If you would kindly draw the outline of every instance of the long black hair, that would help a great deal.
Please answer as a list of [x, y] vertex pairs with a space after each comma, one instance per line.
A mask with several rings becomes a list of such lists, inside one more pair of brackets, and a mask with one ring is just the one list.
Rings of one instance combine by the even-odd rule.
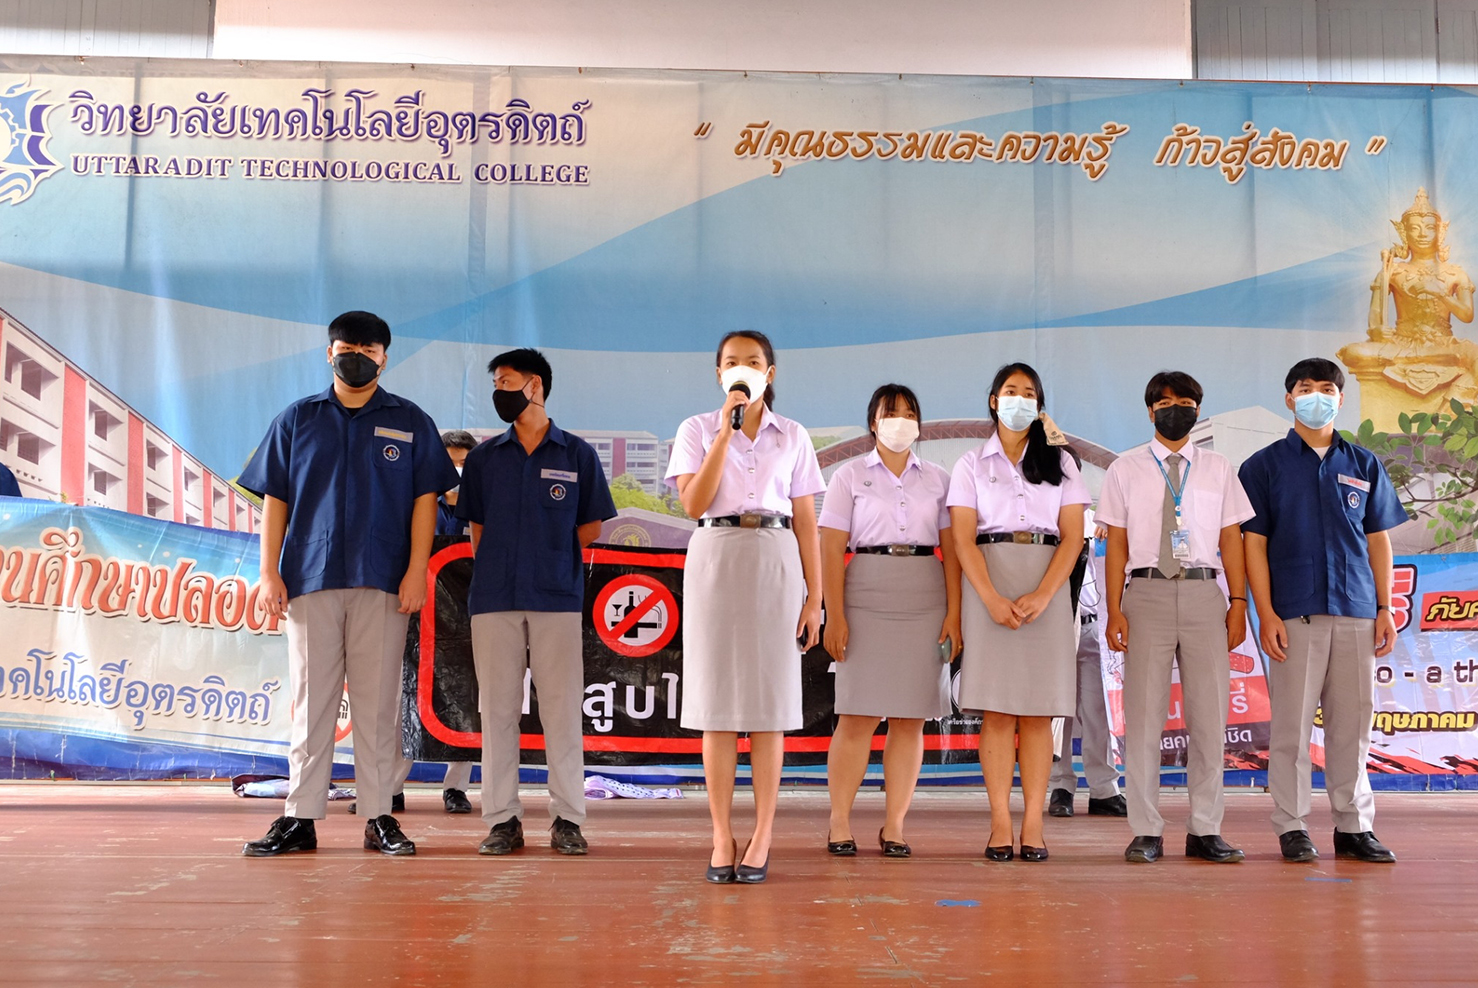
[[867, 420], [869, 431], [876, 437], [876, 420], [879, 410], [890, 411], [900, 397], [921, 422], [921, 411], [918, 399], [914, 392], [905, 385], [890, 383], [878, 387], [870, 398], [867, 410]]
[[[769, 339], [764, 333], [753, 330], [737, 330], [726, 333], [721, 339], [717, 349], [715, 359], [716, 367], [721, 364], [723, 349], [728, 342], [737, 338], [747, 339], [759, 344], [768, 365], [773, 367], [775, 363], [774, 348]], [[773, 384], [768, 384], [763, 395], [766, 406], [773, 410], [775, 394]]]
[[[1028, 430], [1028, 440], [1020, 464], [1024, 478], [1032, 484], [1047, 483], [1058, 487], [1064, 477], [1058, 448], [1048, 445], [1044, 426], [1041, 419], [1033, 419]], [[1038, 410], [1045, 408], [1045, 395], [1040, 376], [1029, 364], [1014, 362], [1002, 366], [996, 373], [989, 392], [990, 396], [999, 398], [1000, 390], [1011, 376], [1020, 372], [1030, 379], [1035, 390]], [[999, 416], [996, 407], [990, 407], [990, 415], [999, 428]]]

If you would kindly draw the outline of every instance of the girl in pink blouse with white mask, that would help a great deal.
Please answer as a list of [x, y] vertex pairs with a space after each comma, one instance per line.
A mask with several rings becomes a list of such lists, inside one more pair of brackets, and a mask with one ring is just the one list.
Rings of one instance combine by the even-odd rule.
[[[774, 351], [767, 337], [751, 330], [726, 334], [718, 347], [716, 374], [725, 396], [721, 409], [688, 418], [679, 428], [667, 474], [686, 511], [700, 522], [689, 543], [684, 572], [682, 727], [703, 731], [703, 762], [713, 829], [713, 848], [706, 877], [713, 883], [756, 883], [765, 880], [783, 761], [783, 731], [802, 728], [801, 656], [818, 642], [822, 593], [814, 495], [825, 489], [809, 434], [798, 423], [773, 413]], [[749, 733], [756, 822], [752, 839], [741, 855], [733, 836], [731, 816], [739, 732]]]
[[1039, 375], [1027, 364], [1013, 363], [999, 369], [989, 392], [990, 412], [998, 428], [982, 447], [967, 452], [955, 465], [948, 497], [955, 540], [969, 588], [962, 593], [963, 652], [959, 700], [960, 708], [982, 710], [980, 755], [991, 811], [991, 831], [985, 857], [996, 862], [1013, 858], [1013, 836], [1009, 804], [1014, 765], [1019, 761], [1025, 809], [1020, 837], [1022, 860], [1041, 861], [1048, 857], [1042, 838], [1042, 818], [1053, 753], [1051, 718], [1074, 714], [1076, 630], [1066, 584], [1083, 543], [1084, 505], [1091, 501], [1075, 460], [1066, 446], [1050, 446], [1042, 418], [1043, 390]]
[[[868, 406], [868, 422], [875, 439], [875, 451], [841, 465], [831, 478], [820, 519], [823, 579], [827, 608], [824, 645], [835, 661], [836, 726], [828, 754], [828, 788], [832, 799], [827, 851], [840, 857], [857, 854], [849, 816], [866, 772], [873, 735], [884, 717], [889, 725], [882, 758], [886, 793], [885, 820], [877, 839], [885, 857], [909, 857], [912, 849], [903, 838], [903, 822], [916, 786], [922, 762], [924, 721], [950, 714], [949, 663], [959, 651], [961, 578], [945, 502], [951, 475], [940, 466], [920, 459], [911, 447], [919, 435], [920, 403], [910, 388], [890, 383], [875, 390]], [[846, 562], [849, 545], [855, 556]]]

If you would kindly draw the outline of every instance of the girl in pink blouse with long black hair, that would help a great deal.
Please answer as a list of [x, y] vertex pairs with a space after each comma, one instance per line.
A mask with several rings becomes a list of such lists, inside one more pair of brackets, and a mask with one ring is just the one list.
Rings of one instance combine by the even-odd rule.
[[999, 368], [987, 397], [997, 431], [982, 446], [963, 455], [954, 467], [948, 501], [963, 572], [971, 587], [962, 594], [964, 644], [959, 701], [962, 709], [982, 710], [980, 753], [991, 813], [991, 834], [985, 852], [990, 861], [1010, 861], [1014, 855], [1010, 800], [1014, 765], [1019, 761], [1024, 810], [1020, 836], [1021, 858], [1041, 862], [1049, 856], [1042, 837], [1042, 818], [1053, 754], [1051, 718], [1074, 714], [1076, 693], [1075, 659], [1077, 635], [1066, 585], [1083, 543], [1084, 505], [1091, 501], [1073, 456], [1065, 445], [1051, 445], [1043, 420], [1045, 397], [1040, 377], [1028, 364], [1012, 363]]

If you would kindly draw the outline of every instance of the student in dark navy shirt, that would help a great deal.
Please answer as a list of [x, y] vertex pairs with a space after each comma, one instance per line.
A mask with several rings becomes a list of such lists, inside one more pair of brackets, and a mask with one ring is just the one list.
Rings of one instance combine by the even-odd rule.
[[0, 496], [17, 497], [23, 497], [17, 480], [12, 472], [4, 464], [0, 464]]
[[[457, 517], [456, 508], [459, 495], [459, 488], [453, 488], [442, 495], [438, 502], [438, 517], [435, 535], [464, 535], [468, 524]], [[459, 475], [462, 473], [467, 456], [479, 444], [472, 434], [464, 430], [449, 430], [442, 433], [441, 440]]]
[[1286, 402], [1296, 421], [1286, 437], [1250, 457], [1240, 468], [1240, 478], [1257, 514], [1244, 523], [1248, 579], [1259, 619], [1261, 648], [1272, 659], [1267, 669], [1271, 706], [1269, 787], [1274, 803], [1273, 823], [1286, 861], [1315, 860], [1319, 855], [1306, 829], [1311, 805], [1310, 739], [1315, 709], [1322, 707], [1326, 787], [1333, 817], [1335, 854], [1373, 862], [1393, 862], [1396, 856], [1373, 835], [1374, 802], [1366, 765], [1374, 706], [1374, 661], [1392, 651], [1397, 636], [1391, 611], [1393, 556], [1389, 532], [1408, 518], [1381, 463], [1373, 453], [1342, 438], [1332, 424], [1343, 401], [1344, 373], [1330, 360], [1315, 358], [1297, 362], [1285, 377]]
[[531, 669], [545, 742], [552, 823], [551, 847], [563, 854], [588, 853], [581, 827], [585, 818], [582, 713], [584, 682], [581, 625], [584, 596], [582, 553], [616, 511], [598, 455], [587, 442], [556, 427], [544, 409], [553, 379], [548, 361], [535, 349], [517, 349], [495, 356], [488, 368], [494, 379], [494, 410], [511, 428], [474, 449], [466, 458], [457, 508], [460, 517], [470, 522], [475, 564], [469, 594], [473, 653], [479, 687], [483, 745], [481, 805], [490, 833], [478, 849], [483, 854], [502, 856], [524, 846], [518, 785], [520, 725], [525, 669]]
[[457, 484], [457, 475], [430, 419], [419, 407], [378, 387], [392, 335], [385, 321], [370, 313], [353, 310], [330, 323], [327, 359], [334, 371], [334, 383], [322, 393], [293, 403], [275, 419], [238, 482], [264, 499], [261, 551], [261, 595], [269, 615], [286, 618], [293, 716], [289, 754], [290, 783], [285, 815], [274, 821], [266, 836], [243, 847], [249, 857], [316, 849], [315, 820], [324, 819], [331, 774], [335, 726], [346, 682], [352, 713], [358, 811], [367, 818], [363, 847], [400, 856], [416, 851], [389, 812], [400, 754], [399, 710], [401, 673], [408, 615], [423, 607], [438, 495]]

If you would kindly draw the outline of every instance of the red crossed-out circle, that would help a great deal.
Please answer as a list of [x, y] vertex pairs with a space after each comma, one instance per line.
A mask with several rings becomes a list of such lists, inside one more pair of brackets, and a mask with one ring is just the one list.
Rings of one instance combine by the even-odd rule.
[[[663, 583], [651, 577], [639, 574], [626, 574], [613, 579], [599, 592], [594, 602], [592, 617], [595, 628], [602, 641], [616, 653], [630, 657], [643, 657], [651, 655], [663, 648], [673, 639], [678, 626], [678, 609], [674, 595]], [[639, 622], [650, 618], [659, 604], [665, 609], [666, 621], [653, 640], [643, 643], [634, 643], [623, 640], [623, 636]], [[608, 621], [608, 607], [617, 593], [639, 589], [648, 591], [644, 598], [623, 614], [620, 620], [613, 624]]]

